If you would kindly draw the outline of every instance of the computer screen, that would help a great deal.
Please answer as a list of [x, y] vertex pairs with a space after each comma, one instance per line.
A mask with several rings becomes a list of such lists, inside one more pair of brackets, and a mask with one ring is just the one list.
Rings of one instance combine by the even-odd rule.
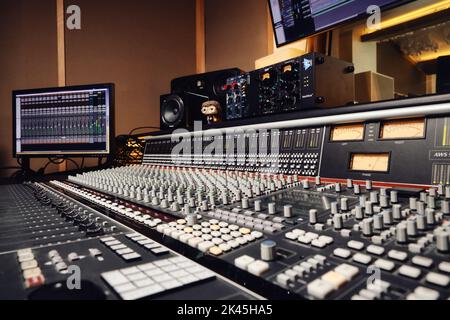
[[391, 8], [412, 1], [410, 0], [268, 0], [270, 5], [275, 35], [277, 46], [281, 46], [326, 30], [341, 23], [367, 15], [367, 10], [369, 6], [376, 5], [383, 9]]
[[92, 85], [13, 91], [14, 133], [14, 157], [51, 157], [78, 156], [82, 157], [97, 156], [104, 156], [110, 154], [112, 140], [114, 133], [114, 122], [113, 118], [114, 108], [114, 84], [108, 84]]

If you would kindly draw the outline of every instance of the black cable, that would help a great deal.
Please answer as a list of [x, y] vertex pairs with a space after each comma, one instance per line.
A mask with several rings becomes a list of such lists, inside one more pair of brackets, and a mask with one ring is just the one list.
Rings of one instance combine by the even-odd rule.
[[133, 135], [133, 133], [139, 130], [146, 129], [155, 129], [160, 130], [160, 128], [158, 127], [146, 126], [144, 127], [139, 127], [134, 129], [130, 131], [129, 135]]
[[70, 158], [66, 158], [68, 159], [65, 159], [65, 161], [69, 161], [75, 165], [78, 171], [79, 169], [80, 171], [80, 167], [77, 162]]
[[53, 163], [51, 164], [59, 165], [65, 162], [66, 160], [67, 159], [59, 158], [53, 159], [49, 158], [49, 162]]
[[83, 157], [82, 160], [80, 167], [82, 170], [84, 168], [85, 162], [85, 157]]
[[17, 166], [11, 166], [9, 167], [0, 167], [0, 170], [10, 170], [21, 169], [21, 167]]

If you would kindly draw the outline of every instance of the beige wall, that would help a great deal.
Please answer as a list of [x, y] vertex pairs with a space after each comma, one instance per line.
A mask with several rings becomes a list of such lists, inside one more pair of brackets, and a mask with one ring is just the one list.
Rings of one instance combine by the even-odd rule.
[[[41, 0], [37, 1], [21, 0], [0, 0], [0, 136], [0, 167], [17, 165], [12, 156], [12, 103], [11, 90], [53, 86], [57, 86], [57, 53], [56, 20], [56, 0]], [[35, 167], [41, 166], [43, 161], [33, 161]], [[2, 170], [0, 174], [2, 176], [8, 173]]]
[[254, 69], [256, 60], [268, 54], [268, 41], [269, 37], [267, 25], [268, 14], [267, 7], [267, 2], [263, 0], [205, 0], [206, 58], [206, 69], [209, 71], [232, 67], [238, 67], [246, 71], [250, 71]]
[[65, 5], [76, 4], [80, 6], [82, 11], [82, 30], [78, 31], [66, 30], [66, 59], [67, 85], [103, 82], [114, 82], [116, 86], [116, 134], [127, 134], [131, 129], [141, 126], [159, 126], [159, 96], [170, 92], [170, 80], [179, 76], [195, 73], [195, 0], [181, 0], [159, 1], [137, 0], [126, 1], [120, 0], [69, 0]]
[[[66, 30], [66, 75], [67, 85], [73, 85], [104, 82], [112, 82], [116, 84], [116, 134], [123, 134], [138, 126], [159, 126], [159, 95], [170, 92], [170, 79], [183, 75], [195, 73], [195, 0], [150, 1], [146, 0], [66, 0], [66, 5], [76, 4], [81, 7], [82, 19], [82, 30]], [[0, 0], [0, 130], [2, 137], [0, 141], [0, 167], [16, 164], [12, 156], [12, 135], [11, 90], [18, 89], [57, 86], [57, 65], [56, 0]], [[38, 170], [46, 161], [33, 160], [33, 167]], [[51, 165], [50, 170], [57, 169]]]

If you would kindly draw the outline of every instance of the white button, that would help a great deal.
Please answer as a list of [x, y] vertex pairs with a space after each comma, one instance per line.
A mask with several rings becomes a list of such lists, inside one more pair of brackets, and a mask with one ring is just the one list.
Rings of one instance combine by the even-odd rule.
[[416, 256], [412, 258], [412, 263], [419, 266], [427, 268], [430, 268], [433, 264], [433, 260], [429, 258], [421, 256]]
[[209, 241], [204, 241], [206, 242], [203, 242], [199, 244], [198, 245], [198, 249], [203, 252], [206, 252], [207, 251], [214, 246], [215, 246], [213, 242]]
[[352, 240], [347, 243], [347, 245], [348, 247], [353, 249], [356, 250], [362, 250], [364, 247], [364, 243], [357, 241]]
[[151, 286], [131, 291], [128, 291], [122, 294], [121, 295], [122, 299], [127, 300], [135, 300], [154, 295], [163, 291], [164, 291], [164, 288], [157, 284]]
[[351, 256], [351, 252], [348, 250], [340, 248], [338, 248], [334, 250], [333, 253], [335, 256], [340, 257], [346, 259]]
[[341, 265], [335, 268], [334, 270], [338, 273], [342, 275], [349, 281], [353, 279], [359, 273], [359, 269], [357, 267], [347, 264], [341, 264]]
[[249, 264], [247, 267], [248, 272], [253, 274], [257, 276], [261, 276], [261, 275], [269, 270], [269, 265], [268, 263], [263, 261], [258, 260]]
[[395, 264], [392, 262], [387, 260], [381, 259], [379, 259], [375, 261], [375, 266], [383, 270], [387, 271], [391, 271], [395, 268]]
[[326, 247], [327, 244], [323, 241], [319, 239], [316, 239], [311, 242], [311, 245], [318, 248], [322, 248]]
[[369, 255], [367, 255], [360, 253], [356, 253], [353, 257], [353, 261], [366, 265], [370, 263], [372, 259]]
[[443, 287], [447, 287], [449, 285], [450, 279], [448, 276], [432, 272], [430, 272], [426, 277], [426, 281], [433, 284]]
[[321, 255], [316, 255], [315, 254], [314, 259], [319, 262], [320, 265], [323, 265], [325, 263], [326, 259], [326, 257]]
[[299, 237], [300, 236], [292, 232], [289, 232], [285, 234], [285, 237], [290, 240], [297, 240]]
[[392, 250], [388, 252], [388, 257], [395, 260], [402, 261], [402, 262], [406, 260], [408, 256], [409, 255], [405, 252], [394, 250]]
[[297, 235], [297, 239], [299, 236], [302, 236], [306, 234], [306, 232], [304, 230], [296, 229], [292, 231], [292, 233]]
[[305, 236], [301, 236], [298, 238], [298, 242], [305, 244], [310, 244], [312, 240], [311, 239], [311, 238]]
[[417, 268], [406, 265], [404, 265], [399, 268], [399, 274], [410, 278], [416, 279], [420, 276], [421, 272], [421, 270]]
[[127, 283], [129, 282], [127, 278], [121, 273], [118, 271], [114, 271], [110, 272], [104, 273], [103, 272], [102, 277], [107, 283], [113, 287], [116, 286]]
[[334, 241], [335, 240], [331, 237], [327, 236], [321, 236], [317, 239], [323, 242], [325, 242], [326, 245], [329, 245], [333, 243]]
[[318, 234], [310, 232], [309, 232], [304, 235], [312, 240], [314, 240], [318, 238], [319, 236]]
[[368, 252], [372, 254], [380, 256], [383, 255], [383, 254], [385, 250], [383, 247], [372, 245], [371, 245], [367, 247], [367, 252]]
[[415, 289], [414, 294], [414, 295], [420, 299], [425, 300], [437, 300], [439, 297], [439, 292], [436, 291], [425, 287], [419, 287]]
[[308, 294], [315, 298], [319, 299], [323, 299], [327, 297], [330, 293], [334, 291], [334, 288], [332, 284], [327, 282], [320, 279], [317, 279], [307, 285], [307, 290]]
[[439, 270], [447, 273], [450, 273], [450, 263], [448, 262], [443, 262], [439, 264]]
[[246, 270], [249, 264], [255, 261], [255, 259], [247, 255], [243, 255], [243, 256], [236, 258], [234, 262], [235, 266], [241, 269]]
[[276, 280], [278, 284], [284, 287], [287, 287], [291, 281], [290, 277], [287, 275], [283, 273], [277, 275]]

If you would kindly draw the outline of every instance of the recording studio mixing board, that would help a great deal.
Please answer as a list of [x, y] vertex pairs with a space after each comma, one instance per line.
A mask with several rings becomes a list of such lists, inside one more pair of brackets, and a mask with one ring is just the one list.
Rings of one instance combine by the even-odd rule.
[[8, 284], [8, 297], [35, 298], [59, 291], [53, 283], [66, 280], [70, 264], [80, 265], [82, 278], [96, 288], [88, 298], [114, 298], [275, 299], [446, 300], [450, 298], [450, 171], [449, 104], [445, 97], [440, 101], [413, 99], [404, 107], [395, 107], [391, 102], [356, 108], [355, 112], [275, 122], [148, 137], [143, 164], [90, 172], [45, 183], [3, 187], [1, 193], [3, 210], [0, 225], [0, 260], [8, 272], [0, 274], [0, 281]]

